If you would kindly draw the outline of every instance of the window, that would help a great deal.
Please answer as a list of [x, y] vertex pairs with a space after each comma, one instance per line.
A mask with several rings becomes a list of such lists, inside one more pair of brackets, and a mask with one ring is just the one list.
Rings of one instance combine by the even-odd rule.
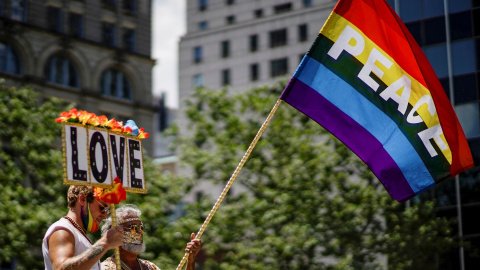
[[254, 34], [256, 35], [251, 35], [249, 38], [249, 44], [250, 52], [253, 52], [258, 51], [258, 35]]
[[255, 63], [250, 65], [250, 80], [253, 81], [257, 81], [259, 78], [259, 67], [258, 63]]
[[60, 8], [56, 7], [49, 6], [48, 8], [47, 6], [47, 25], [48, 29], [55, 32], [60, 33], [62, 32], [62, 11]]
[[81, 14], [70, 12], [69, 17], [69, 32], [71, 36], [78, 38], [83, 38], [83, 15]]
[[228, 5], [232, 5], [236, 2], [233, 0], [225, 0], [226, 4]]
[[225, 69], [221, 71], [222, 80], [222, 84], [223, 86], [230, 85], [230, 71], [229, 69]]
[[14, 20], [24, 22], [26, 21], [26, 19], [27, 5], [26, 0], [12, 0], [11, 5], [11, 19]]
[[452, 41], [467, 38], [469, 38], [473, 36], [472, 22], [472, 16], [470, 10], [467, 11], [458, 13], [450, 15], [450, 27], [451, 39]]
[[425, 38], [424, 43], [425, 45], [429, 45], [439, 43], [446, 42], [446, 34], [445, 19], [444, 15], [439, 17], [432, 18], [424, 21], [424, 28]]
[[124, 73], [117, 69], [111, 68], [104, 71], [101, 77], [101, 90], [103, 95], [124, 99], [131, 100], [131, 91], [130, 84], [127, 78]]
[[[472, 6], [471, 1], [470, 1], [466, 0], [448, 0], [448, 5], [450, 14], [451, 13], [471, 9]], [[473, 2], [475, 2], [476, 1], [472, 1]]]
[[61, 54], [57, 54], [50, 57], [45, 68], [45, 74], [48, 81], [54, 83], [66, 86], [75, 87], [79, 87], [79, 81], [77, 71], [73, 64], [68, 57]]
[[133, 29], [125, 28], [123, 32], [123, 38], [122, 36], [123, 42], [123, 47], [126, 51], [131, 52], [135, 52], [136, 47], [135, 36], [135, 30]]
[[476, 69], [475, 56], [471, 53], [476, 51], [474, 49], [474, 44], [473, 40], [466, 40], [464, 41], [452, 42], [451, 48], [452, 52], [452, 61], [453, 75], [458, 75], [470, 73], [475, 71]]
[[222, 58], [226, 58], [230, 56], [230, 42], [228, 41], [222, 41], [221, 44], [221, 56]]
[[304, 7], [308, 7], [312, 6], [312, 0], [303, 0], [303, 5]]
[[226, 18], [226, 22], [227, 24], [231, 24], [235, 23], [235, 16], [233, 15], [228, 16]]
[[123, 0], [123, 8], [128, 11], [133, 12], [137, 11], [136, 10], [136, 0]]
[[199, 6], [199, 10], [202, 11], [206, 10], [208, 5], [208, 1], [206, 0], [198, 0]]
[[0, 16], [4, 16], [4, 0], [0, 0]]
[[198, 25], [198, 29], [200, 30], [204, 30], [208, 29], [208, 22], [206, 21], [201, 21], [203, 22], [199, 22]]
[[193, 81], [193, 86], [196, 87], [203, 87], [204, 85], [203, 79], [203, 75], [201, 74], [196, 74], [195, 76], [194, 74]]
[[270, 33], [270, 47], [272, 48], [285, 45], [287, 44], [287, 29], [282, 29], [278, 30], [272, 31]]
[[285, 13], [286, 12], [291, 11], [292, 8], [292, 4], [290, 3], [285, 3], [287, 4], [283, 4], [274, 6], [274, 13], [277, 14]]
[[116, 0], [102, 0], [103, 5], [108, 8], [115, 8], [116, 6]]
[[455, 111], [458, 117], [460, 123], [464, 131], [467, 138], [470, 138], [480, 136], [480, 128], [479, 121], [480, 123], [479, 107], [479, 103], [469, 103], [455, 106]]
[[113, 47], [115, 46], [115, 25], [111, 23], [105, 22], [104, 22], [102, 26], [102, 43], [105, 45]]
[[307, 30], [307, 24], [302, 24], [298, 26], [298, 39], [300, 42], [307, 41], [308, 37]]
[[255, 18], [259, 18], [263, 17], [263, 11], [262, 9], [258, 9], [254, 11], [254, 16]]
[[475, 72], [470, 74], [456, 76], [453, 78], [454, 90], [455, 104], [465, 103], [466, 102], [477, 101], [478, 99]]
[[271, 77], [274, 77], [283, 75], [287, 74], [288, 70], [288, 59], [286, 58], [281, 58], [283, 59], [279, 59], [270, 61], [271, 71]]
[[199, 63], [201, 62], [203, 57], [202, 52], [202, 47], [198, 46], [199, 47], [195, 47], [193, 51], [194, 55], [194, 61], [195, 63]]
[[444, 8], [443, 1], [433, 0], [404, 0], [399, 2], [399, 6], [401, 17], [404, 22], [409, 22], [418, 20], [428, 18], [439, 16], [444, 14]]
[[13, 49], [9, 44], [2, 42], [0, 42], [0, 72], [10, 73], [15, 74], [20, 74], [20, 63], [17, 55]]

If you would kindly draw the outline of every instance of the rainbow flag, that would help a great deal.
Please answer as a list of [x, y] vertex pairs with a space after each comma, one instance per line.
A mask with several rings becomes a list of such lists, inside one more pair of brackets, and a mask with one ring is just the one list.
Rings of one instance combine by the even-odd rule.
[[318, 123], [338, 138], [364, 161], [378, 178], [392, 197], [398, 201], [404, 201], [429, 188], [443, 180], [450, 178], [473, 166], [472, 156], [463, 131], [452, 107], [435, 73], [421, 49], [393, 9], [383, 0], [339, 0], [309, 51], [303, 59], [280, 98]]

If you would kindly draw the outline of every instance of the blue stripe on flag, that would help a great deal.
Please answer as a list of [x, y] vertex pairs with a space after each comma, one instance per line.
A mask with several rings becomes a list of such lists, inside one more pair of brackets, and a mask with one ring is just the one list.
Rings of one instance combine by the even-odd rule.
[[378, 141], [382, 143], [385, 149], [397, 164], [401, 170], [415, 194], [419, 193], [435, 184], [433, 179], [416, 151], [394, 121], [387, 116], [387, 115], [358, 92], [349, 84], [313, 58], [306, 56], [302, 62], [303, 67], [298, 69], [294, 75], [298, 79], [316, 91], [321, 95], [332, 103], [371, 133]]

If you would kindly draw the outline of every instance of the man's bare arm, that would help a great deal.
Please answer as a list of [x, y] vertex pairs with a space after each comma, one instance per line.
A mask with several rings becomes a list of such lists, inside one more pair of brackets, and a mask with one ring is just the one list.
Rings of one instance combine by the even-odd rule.
[[57, 230], [51, 235], [48, 242], [49, 243], [50, 261], [51, 259], [53, 269], [60, 270], [89, 269], [95, 265], [108, 250], [116, 247], [121, 244], [121, 232], [117, 229], [112, 229], [99, 240], [95, 244], [80, 255], [75, 256], [74, 252], [75, 248], [75, 241], [72, 233], [66, 230]]

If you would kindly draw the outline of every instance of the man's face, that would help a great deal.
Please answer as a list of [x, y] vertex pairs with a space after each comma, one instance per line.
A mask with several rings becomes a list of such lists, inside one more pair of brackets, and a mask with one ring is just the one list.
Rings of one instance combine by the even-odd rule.
[[[122, 245], [122, 248], [127, 251], [137, 254], [143, 253], [145, 250], [145, 245], [143, 242], [143, 229], [144, 231], [143, 223], [139, 220], [131, 220], [133, 221], [126, 222], [121, 225], [123, 229], [124, 237], [124, 241]], [[133, 218], [138, 218], [138, 216], [129, 216], [124, 219]]]
[[94, 200], [90, 203], [90, 211], [92, 215], [93, 218], [97, 224], [101, 224], [101, 223], [104, 219], [108, 217], [108, 215], [110, 212], [110, 208], [107, 203], [101, 200], [100, 201]]

